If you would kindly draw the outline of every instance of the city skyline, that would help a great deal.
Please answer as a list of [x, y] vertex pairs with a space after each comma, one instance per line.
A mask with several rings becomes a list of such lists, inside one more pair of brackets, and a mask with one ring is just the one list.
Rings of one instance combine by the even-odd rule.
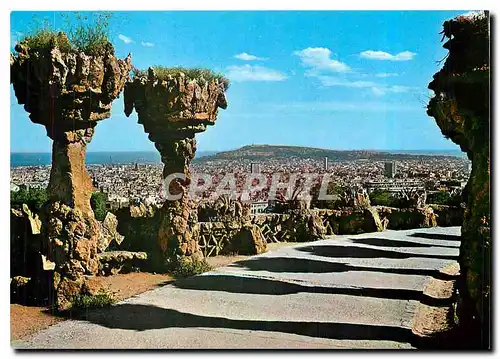
[[[116, 12], [110, 22], [110, 36], [118, 57], [124, 58], [130, 51], [135, 67], [142, 68], [158, 64], [169, 66], [206, 67], [225, 74], [232, 82], [227, 94], [229, 108], [220, 111], [216, 125], [197, 137], [199, 151], [225, 151], [254, 143], [265, 144], [282, 144], [333, 149], [358, 150], [458, 150], [457, 146], [444, 138], [433, 119], [426, 115], [425, 106], [430, 95], [426, 87], [446, 53], [440, 42], [442, 22], [466, 11], [399, 11], [361, 12]], [[97, 126], [95, 135], [88, 147], [88, 152], [155, 151], [154, 145], [148, 139], [134, 112], [129, 119], [123, 113], [123, 99], [122, 95], [113, 104], [111, 119], [104, 121]], [[51, 152], [51, 142], [42, 126], [32, 124], [22, 106], [18, 105], [11, 86], [11, 152]], [[11, 12], [11, 52], [16, 41], [29, 31], [33, 14], [50, 19], [57, 30], [62, 22], [58, 13]], [[157, 37], [158, 28], [165, 28], [163, 37]]]

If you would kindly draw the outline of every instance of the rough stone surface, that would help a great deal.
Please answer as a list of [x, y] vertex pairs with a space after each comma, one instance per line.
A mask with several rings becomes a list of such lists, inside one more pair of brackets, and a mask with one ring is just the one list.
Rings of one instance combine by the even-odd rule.
[[260, 229], [257, 225], [246, 225], [241, 228], [231, 240], [224, 250], [224, 252], [235, 254], [246, 255], [253, 255], [263, 253], [267, 251], [267, 243]]
[[437, 222], [436, 215], [431, 207], [427, 206], [419, 208], [396, 208], [381, 206], [375, 206], [381, 220], [387, 222], [387, 229], [392, 229], [396, 230], [418, 228], [422, 228], [437, 227]]
[[460, 146], [472, 162], [472, 171], [465, 190], [468, 196], [462, 229], [461, 253], [460, 258], [461, 278], [459, 282], [460, 302], [458, 311], [461, 322], [478, 336], [482, 347], [490, 347], [491, 267], [490, 198], [490, 32], [489, 12], [471, 16], [461, 16], [443, 23], [443, 39], [447, 39], [443, 47], [449, 51], [442, 69], [434, 75], [429, 87], [435, 94], [428, 104], [428, 114], [433, 117], [444, 135]]
[[456, 206], [440, 205], [435, 204], [431, 204], [428, 206], [432, 209], [436, 216], [436, 221], [438, 226], [446, 227], [447, 226], [459, 226], [462, 224], [464, 216], [464, 208]]
[[196, 212], [187, 195], [188, 187], [191, 180], [189, 165], [195, 154], [196, 148], [195, 134], [206, 130], [207, 126], [214, 124], [217, 118], [218, 108], [227, 108], [224, 83], [219, 83], [216, 79], [199, 85], [196, 81], [189, 81], [182, 73], [175, 77], [171, 76], [165, 79], [159, 79], [151, 67], [146, 75], [138, 75], [126, 84], [124, 95], [125, 113], [128, 117], [135, 108], [138, 115], [138, 122], [143, 125], [150, 140], [154, 142], [164, 164], [163, 178], [168, 178], [170, 174], [178, 173], [185, 175], [183, 179], [177, 178], [171, 181], [165, 189], [178, 198], [174, 200], [167, 199], [162, 208], [162, 218], [158, 234], [159, 246], [166, 257], [200, 255], [201, 253], [198, 247], [197, 234], [193, 229], [197, 220]]
[[138, 270], [145, 265], [148, 258], [147, 253], [143, 252], [115, 251], [108, 252], [100, 253], [97, 255], [99, 262], [99, 273], [102, 275], [108, 275], [122, 273], [128, 273], [135, 270]]
[[102, 223], [100, 223], [101, 230], [98, 245], [98, 251], [102, 252], [106, 251], [106, 250], [113, 241], [119, 246], [123, 242], [124, 236], [118, 233], [117, 229], [118, 223], [117, 218], [112, 212], [107, 212], [107, 213]]
[[[73, 295], [81, 285], [80, 275], [97, 272], [97, 262], [95, 257], [99, 235], [99, 228], [90, 205], [90, 199], [93, 187], [85, 168], [86, 145], [91, 141], [97, 121], [110, 117], [111, 102], [119, 96], [132, 67], [130, 55], [124, 60], [120, 60], [115, 57], [113, 47], [109, 42], [101, 55], [90, 56], [74, 51], [64, 52], [56, 44], [45, 49], [30, 49], [25, 41], [15, 46], [17, 54], [10, 57], [11, 81], [19, 104], [23, 104], [32, 122], [45, 126], [49, 137], [53, 140], [52, 164], [48, 190], [51, 202], [43, 216], [46, 226], [44, 235], [47, 258], [56, 263], [56, 271], [59, 275], [53, 281], [59, 310], [69, 302], [67, 296]], [[60, 32], [59, 37], [67, 36]]]

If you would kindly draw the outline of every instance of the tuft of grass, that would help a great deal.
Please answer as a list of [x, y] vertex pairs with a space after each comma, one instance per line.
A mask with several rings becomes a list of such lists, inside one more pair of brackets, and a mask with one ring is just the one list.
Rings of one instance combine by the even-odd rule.
[[71, 311], [80, 311], [92, 309], [108, 307], [115, 303], [116, 301], [111, 293], [105, 291], [101, 291], [94, 295], [86, 294], [79, 294], [73, 297], [71, 301]]
[[177, 261], [173, 266], [171, 273], [175, 278], [183, 278], [192, 276], [206, 272], [211, 270], [214, 268], [204, 259], [199, 260], [181, 260]]
[[57, 47], [63, 52], [77, 51], [93, 56], [101, 55], [110, 47], [109, 36], [109, 23], [110, 13], [104, 12], [100, 12], [92, 13], [92, 19], [87, 15], [75, 12], [76, 24], [70, 24], [68, 15], [62, 15], [66, 20], [66, 31], [54, 30], [51, 26], [50, 22], [46, 19], [36, 25], [35, 29], [29, 32], [21, 41], [25, 43], [29, 48], [37, 50], [45, 50]]
[[[162, 80], [166, 80], [170, 76], [178, 76], [181, 72], [185, 75], [188, 80], [194, 80], [202, 84], [216, 80], [220, 83], [223, 83], [225, 89], [227, 90], [230, 84], [229, 80], [223, 74], [217, 73], [209, 69], [199, 68], [193, 68], [175, 67], [169, 68], [162, 66], [152, 66], [158, 79]], [[134, 69], [133, 76], [147, 76], [147, 70]]]

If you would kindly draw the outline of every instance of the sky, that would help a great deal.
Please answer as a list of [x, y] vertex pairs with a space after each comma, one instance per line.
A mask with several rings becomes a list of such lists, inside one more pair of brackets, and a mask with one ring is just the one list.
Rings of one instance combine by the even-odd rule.
[[[433, 74], [438, 71], [447, 52], [442, 46], [440, 33], [443, 22], [467, 11], [283, 11], [153, 12], [140, 11], [136, 12], [114, 12], [110, 20], [110, 38], [118, 57], [123, 58], [131, 53], [134, 66], [143, 69], [153, 65], [193, 67], [205, 67], [224, 74], [232, 82], [227, 92], [228, 108], [220, 111], [216, 124], [197, 136], [198, 151], [216, 151], [232, 149], [251, 144], [281, 144], [336, 149], [406, 150], [455, 150], [457, 146], [443, 137], [433, 118], [427, 117], [425, 108], [431, 94], [427, 88]], [[122, 95], [113, 102], [111, 117], [99, 123], [87, 151], [155, 151], [153, 143], [149, 141], [134, 112], [128, 119], [124, 114]], [[18, 105], [11, 84], [11, 152], [51, 152], [51, 143], [43, 126], [31, 123], [22, 105]], [[60, 30], [65, 24], [60, 12], [11, 12], [11, 52], [16, 43], [37, 26], [45, 17], [54, 29]]]

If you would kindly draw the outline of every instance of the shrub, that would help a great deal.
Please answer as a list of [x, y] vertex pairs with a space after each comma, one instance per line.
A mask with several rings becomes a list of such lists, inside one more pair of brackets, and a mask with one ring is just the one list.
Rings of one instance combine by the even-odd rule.
[[92, 13], [92, 18], [77, 11], [75, 16], [77, 24], [71, 26], [68, 15], [61, 15], [66, 20], [63, 29], [57, 30], [53, 29], [49, 21], [45, 19], [40, 23], [36, 24], [34, 29], [27, 34], [22, 40], [27, 44], [29, 48], [38, 50], [49, 49], [56, 46], [63, 52], [78, 51], [93, 56], [103, 54], [106, 49], [109, 45], [109, 19], [112, 14], [105, 12], [98, 12]]
[[198, 274], [212, 270], [213, 268], [204, 258], [200, 260], [195, 260], [193, 259], [189, 260], [185, 259], [181, 259], [172, 264], [172, 268], [171, 272], [173, 276], [177, 278], [181, 278], [193, 276]]
[[391, 192], [383, 190], [379, 190], [377, 189], [370, 193], [370, 198], [372, 206], [373, 205], [385, 206], [390, 207], [397, 207], [399, 206], [398, 199], [394, 197], [394, 196]]
[[447, 204], [451, 197], [451, 195], [449, 192], [441, 190], [441, 191], [433, 193], [428, 194], [427, 202], [433, 204], [440, 204], [444, 205]]
[[[152, 66], [158, 79], [162, 80], [166, 80], [170, 76], [178, 76], [182, 71], [188, 80], [195, 80], [200, 83], [204, 84], [213, 80], [217, 80], [223, 83], [226, 90], [229, 86], [229, 80], [220, 73], [216, 73], [209, 69], [197, 68], [192, 68], [176, 67], [168, 68], [161, 66]], [[147, 76], [147, 70], [134, 69], [134, 76]]]
[[20, 206], [24, 203], [27, 204], [30, 209], [36, 212], [39, 212], [44, 204], [48, 201], [49, 197], [46, 189], [32, 188], [28, 188], [21, 186], [18, 192], [10, 192], [11, 206]]
[[106, 205], [106, 195], [101, 192], [97, 191], [92, 193], [90, 201], [92, 209], [94, 212], [96, 219], [100, 221], [103, 221], [108, 211]]
[[71, 310], [74, 311], [88, 310], [91, 309], [102, 308], [110, 306], [116, 302], [116, 301], [111, 293], [105, 291], [101, 291], [96, 294], [92, 295], [88, 294], [79, 294], [73, 297], [71, 301]]

